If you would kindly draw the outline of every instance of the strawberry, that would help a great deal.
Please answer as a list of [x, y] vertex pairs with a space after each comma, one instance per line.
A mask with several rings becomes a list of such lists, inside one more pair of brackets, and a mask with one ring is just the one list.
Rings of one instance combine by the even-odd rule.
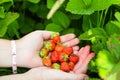
[[63, 53], [64, 52], [69, 55], [73, 53], [73, 48], [71, 47], [66, 47], [63, 49]]
[[70, 70], [69, 66], [67, 62], [62, 62], [61, 65], [60, 69], [63, 71], [67, 72], [71, 71]]
[[73, 54], [71, 56], [70, 54], [69, 61], [74, 63], [76, 64], [79, 60], [79, 57], [77, 55]]
[[43, 64], [48, 67], [50, 67], [52, 65], [51, 61], [49, 57], [44, 57], [43, 60]]
[[60, 64], [58, 63], [53, 63], [52, 66], [53, 69], [57, 69], [60, 70]]
[[53, 38], [53, 41], [56, 43], [60, 43], [61, 42], [60, 37], [61, 36], [55, 36], [57, 37]]
[[59, 52], [58, 60], [61, 62], [67, 61], [69, 57], [68, 56], [68, 55], [63, 52], [61, 52], [60, 54]]
[[39, 54], [39, 56], [43, 58], [43, 57], [48, 56], [48, 50], [46, 48], [42, 48]]
[[58, 45], [56, 45], [55, 50], [55, 51], [60, 52], [62, 52], [64, 48], [64, 46], [60, 44]]
[[56, 62], [58, 61], [58, 53], [55, 51], [53, 51], [50, 56], [51, 61], [55, 63]]
[[45, 43], [44, 41], [44, 47], [49, 51], [51, 51], [55, 49], [55, 43], [51, 41], [50, 42], [46, 41]]
[[69, 66], [70, 70], [74, 70], [73, 69], [75, 65], [73, 62], [69, 62]]
[[60, 43], [61, 39], [60, 41], [60, 37], [59, 34], [55, 33], [54, 32], [51, 36], [51, 40], [52, 39], [54, 43]]

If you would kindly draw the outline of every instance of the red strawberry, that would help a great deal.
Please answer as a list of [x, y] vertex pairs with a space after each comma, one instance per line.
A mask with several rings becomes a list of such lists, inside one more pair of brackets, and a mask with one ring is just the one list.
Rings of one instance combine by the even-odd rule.
[[69, 61], [74, 63], [76, 64], [79, 60], [79, 57], [77, 55], [73, 54], [71, 56], [70, 54]]
[[48, 41], [44, 42], [44, 46], [47, 50], [51, 51], [55, 49], [55, 43], [51, 41], [52, 42], [46, 42]]
[[60, 64], [58, 63], [53, 63], [52, 66], [53, 69], [59, 69], [60, 71]]
[[54, 43], [60, 43], [61, 39], [60, 41], [60, 37], [57, 33], [53, 33], [51, 36], [51, 40], [52, 39]]
[[42, 57], [43, 59], [43, 57], [48, 56], [48, 50], [46, 48], [42, 48], [39, 54], [41, 58]]
[[52, 65], [51, 61], [49, 57], [44, 57], [43, 60], [43, 64], [48, 67], [50, 67]]
[[58, 60], [61, 62], [67, 61], [69, 57], [68, 56], [68, 55], [63, 52], [61, 53], [59, 53]]
[[73, 62], [69, 62], [69, 66], [70, 70], [74, 70], [73, 69], [75, 65]]
[[58, 53], [55, 51], [53, 51], [50, 56], [51, 61], [55, 63], [56, 62], [58, 61]]
[[59, 46], [58, 44], [55, 48], [55, 51], [60, 52], [62, 52], [64, 48], [64, 47], [61, 43]]
[[61, 36], [55, 36], [57, 37], [53, 38], [53, 41], [56, 43], [60, 43], [61, 42], [60, 37]]
[[73, 48], [71, 47], [66, 47], [63, 49], [63, 53], [64, 52], [69, 55], [73, 53]]
[[70, 70], [69, 66], [67, 62], [62, 62], [61, 65], [60, 69], [63, 71], [67, 72], [71, 71]]

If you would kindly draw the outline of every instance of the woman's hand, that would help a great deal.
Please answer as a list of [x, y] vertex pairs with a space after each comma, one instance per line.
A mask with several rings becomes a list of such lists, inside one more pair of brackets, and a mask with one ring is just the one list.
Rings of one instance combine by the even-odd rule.
[[[16, 40], [17, 48], [17, 62], [19, 67], [23, 67], [32, 68], [34, 67], [43, 66], [41, 58], [39, 57], [39, 53], [41, 49], [43, 46], [43, 41], [45, 40], [49, 40], [51, 35], [53, 32], [49, 31], [42, 31], [38, 30], [40, 31], [35, 31], [31, 33], [30, 33], [22, 38], [18, 40]], [[80, 48], [77, 46], [75, 46], [79, 43], [79, 39], [74, 36], [76, 35], [72, 34], [65, 34], [67, 35], [61, 36], [61, 40], [62, 44], [68, 46], [72, 46], [74, 50], [75, 51], [79, 49]]]
[[45, 67], [42, 67], [34, 68], [25, 73], [25, 75], [29, 78], [31, 78], [31, 80], [81, 80], [85, 79], [84, 80], [88, 79], [88, 76], [84, 73], [86, 73], [88, 64], [90, 60], [94, 57], [95, 54], [94, 53], [90, 53], [90, 46], [86, 46], [82, 48], [77, 52], [77, 53], [80, 59], [79, 61], [74, 68], [73, 71], [69, 72], [64, 72], [60, 70], [53, 69]]

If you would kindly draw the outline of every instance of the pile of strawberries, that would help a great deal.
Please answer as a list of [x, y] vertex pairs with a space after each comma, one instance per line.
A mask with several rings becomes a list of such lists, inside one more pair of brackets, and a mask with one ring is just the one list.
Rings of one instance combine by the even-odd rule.
[[44, 45], [39, 54], [42, 59], [44, 65], [48, 67], [50, 67], [54, 69], [58, 69], [63, 71], [68, 72], [72, 70], [73, 70], [73, 69], [75, 65], [79, 60], [79, 57], [75, 54], [73, 54], [73, 48], [71, 47], [63, 46], [61, 42], [60, 37], [57, 33], [53, 33], [51, 36], [51, 40], [49, 41], [44, 41]]

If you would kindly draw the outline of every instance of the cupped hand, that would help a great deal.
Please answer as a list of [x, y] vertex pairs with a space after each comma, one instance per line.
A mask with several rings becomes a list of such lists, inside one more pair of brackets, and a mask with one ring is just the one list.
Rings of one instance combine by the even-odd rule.
[[69, 72], [65, 72], [60, 70], [53, 69], [46, 67], [42, 67], [34, 68], [25, 73], [26, 76], [34, 80], [88, 80], [88, 76], [85, 74], [87, 70], [87, 67], [89, 62], [95, 55], [94, 53], [90, 53], [90, 46], [86, 46], [82, 48], [77, 52], [77, 53], [79, 57], [80, 58], [78, 62], [74, 68], [73, 71]]
[[78, 57], [79, 55], [79, 60], [77, 64], [75, 66], [73, 70], [76, 74], [82, 73], [86, 73], [87, 72], [88, 64], [90, 61], [95, 55], [95, 54], [96, 53], [90, 52], [90, 46], [88, 45], [86, 46], [81, 48], [77, 53]]
[[[16, 40], [17, 48], [17, 63], [19, 64], [16, 64], [20, 67], [35, 68], [33, 67], [43, 66], [41, 58], [39, 57], [39, 53], [41, 49], [43, 46], [43, 41], [45, 40], [49, 40], [51, 35], [53, 32], [49, 31], [41, 31], [40, 30], [32, 32], [18, 40]], [[78, 45], [77, 47], [76, 45], [79, 43], [79, 39], [74, 36], [76, 35], [72, 34], [68, 34], [64, 35], [60, 37], [61, 39], [62, 44], [68, 46], [72, 46], [74, 50], [75, 51], [79, 49]]]

